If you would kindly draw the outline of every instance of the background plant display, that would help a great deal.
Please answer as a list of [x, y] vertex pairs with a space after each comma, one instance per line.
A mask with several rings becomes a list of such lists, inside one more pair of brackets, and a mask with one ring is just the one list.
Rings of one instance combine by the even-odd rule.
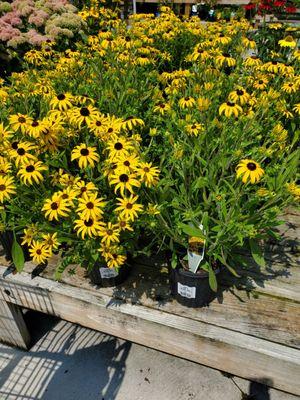
[[21, 232], [35, 263], [45, 262], [57, 250], [63, 257], [63, 267], [72, 262], [92, 265], [99, 257], [111, 267], [118, 267], [125, 262], [127, 252], [171, 249], [174, 266], [182, 249], [187, 249], [190, 237], [196, 237], [205, 241], [205, 258], [200, 267], [210, 271], [211, 285], [215, 286], [213, 265], [217, 262], [226, 266], [233, 272], [240, 258], [234, 256], [234, 250], [250, 245], [256, 261], [264, 265], [257, 242], [268, 235], [275, 236], [274, 227], [278, 224], [277, 217], [284, 206], [299, 198], [296, 173], [298, 160], [297, 145], [299, 133], [296, 128], [300, 112], [299, 97], [299, 52], [296, 46], [284, 46], [287, 34], [297, 41], [289, 30], [278, 41], [279, 53], [270, 53], [267, 60], [247, 55], [247, 49], [256, 50], [256, 42], [251, 39], [251, 26], [246, 20], [211, 23], [203, 26], [196, 17], [183, 22], [166, 7], [162, 7], [160, 18], [150, 15], [132, 16], [130, 31], [111, 9], [98, 12], [99, 31], [65, 51], [50, 50], [46, 53], [42, 50], [28, 51], [25, 56], [24, 72], [13, 74], [9, 84], [2, 82], [0, 93], [4, 106], [1, 110], [1, 158], [0, 195], [3, 228]]
[[69, 47], [73, 40], [78, 39], [80, 34], [85, 26], [83, 19], [77, 13], [76, 7], [71, 4], [66, 0], [49, 0], [45, 1], [23, 0], [15, 0], [10, 3], [4, 1], [0, 1], [0, 58], [2, 66], [0, 72], [7, 73], [12, 65], [9, 61], [14, 58], [14, 64], [18, 63], [18, 59], [22, 57], [30, 48], [39, 48], [43, 45], [45, 53], [54, 43], [59, 47], [65, 49]]

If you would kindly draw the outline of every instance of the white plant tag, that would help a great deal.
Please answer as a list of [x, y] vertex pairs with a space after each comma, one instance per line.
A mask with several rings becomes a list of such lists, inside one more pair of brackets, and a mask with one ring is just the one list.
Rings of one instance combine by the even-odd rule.
[[[188, 263], [189, 271], [196, 273], [201, 262], [204, 259], [205, 243], [204, 241], [204, 245], [202, 250], [202, 254], [197, 254], [188, 250], [187, 251], [188, 259]], [[198, 228], [203, 231], [203, 225], [199, 223]]]
[[179, 282], [178, 283], [177, 290], [179, 295], [180, 294], [182, 297], [191, 298], [195, 298], [196, 296], [196, 287], [191, 287], [183, 285]]
[[112, 278], [117, 276], [118, 274], [117, 270], [113, 268], [100, 268], [100, 272], [101, 278]]

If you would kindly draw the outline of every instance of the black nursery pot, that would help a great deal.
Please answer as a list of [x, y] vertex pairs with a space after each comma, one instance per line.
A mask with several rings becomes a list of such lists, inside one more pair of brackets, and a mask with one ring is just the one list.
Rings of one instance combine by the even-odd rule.
[[118, 270], [109, 268], [107, 266], [100, 263], [96, 263], [92, 269], [89, 273], [89, 277], [91, 282], [102, 287], [111, 287], [116, 286], [122, 283], [126, 280], [129, 275], [131, 270], [131, 266], [127, 264], [122, 265]]
[[[12, 247], [14, 240], [14, 236], [12, 231], [3, 231], [5, 232], [0, 232], [0, 242], [4, 250], [6, 259], [8, 261], [13, 262], [12, 255]], [[22, 247], [24, 255], [25, 261], [29, 261], [30, 257], [29, 252], [27, 246], [20, 246]], [[17, 242], [21, 245], [21, 241], [19, 237], [17, 237]]]
[[[196, 273], [186, 270], [181, 267], [176, 268], [171, 270], [171, 277], [170, 281], [171, 285], [171, 293], [179, 303], [187, 307], [196, 308], [206, 306], [216, 297], [216, 293], [210, 288], [209, 281], [209, 277], [207, 272], [201, 269]], [[215, 271], [216, 275], [219, 271], [218, 269]]]

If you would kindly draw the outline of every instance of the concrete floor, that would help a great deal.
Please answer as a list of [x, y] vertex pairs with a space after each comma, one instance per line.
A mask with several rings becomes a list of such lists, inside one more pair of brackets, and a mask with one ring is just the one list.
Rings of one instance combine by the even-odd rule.
[[221, 372], [147, 348], [134, 344], [37, 313], [28, 312], [26, 317], [34, 332], [32, 349], [28, 352], [23, 351], [0, 344], [0, 400], [158, 400], [294, 400], [298, 398], [236, 377], [224, 376]]

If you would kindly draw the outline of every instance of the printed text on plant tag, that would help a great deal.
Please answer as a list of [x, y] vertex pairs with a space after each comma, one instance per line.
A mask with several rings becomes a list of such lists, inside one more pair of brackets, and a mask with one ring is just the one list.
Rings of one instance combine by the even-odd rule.
[[191, 298], [195, 298], [196, 296], [196, 287], [191, 287], [183, 285], [182, 284], [178, 282], [178, 289], [177, 287], [178, 292], [182, 297]]

